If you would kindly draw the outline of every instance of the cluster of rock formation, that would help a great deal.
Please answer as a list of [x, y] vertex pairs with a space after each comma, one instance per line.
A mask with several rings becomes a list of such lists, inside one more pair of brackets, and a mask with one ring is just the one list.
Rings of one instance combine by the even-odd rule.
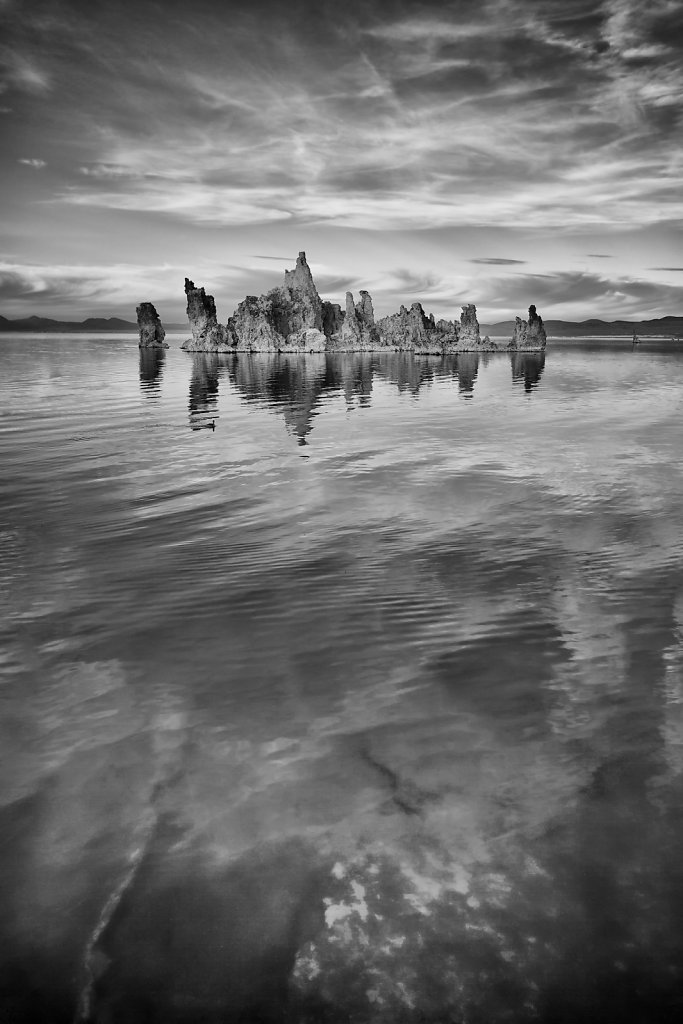
[[170, 347], [164, 341], [165, 331], [154, 305], [150, 302], [142, 302], [136, 309], [140, 348], [166, 348]]
[[337, 303], [322, 300], [318, 293], [304, 252], [300, 252], [293, 271], [285, 271], [283, 284], [260, 296], [246, 296], [224, 326], [218, 323], [214, 298], [186, 278], [187, 313], [193, 337], [181, 347], [193, 351], [234, 352], [323, 352], [404, 351], [422, 354], [443, 354], [502, 350], [543, 352], [546, 344], [545, 330], [534, 306], [529, 307], [529, 322], [517, 318], [512, 339], [506, 344], [499, 344], [486, 337], [482, 339], [474, 304], [463, 305], [460, 321], [438, 320], [426, 315], [420, 302], [414, 302], [409, 309], [402, 305], [398, 313], [376, 320], [370, 293], [361, 289], [359, 302], [347, 291], [344, 311]]

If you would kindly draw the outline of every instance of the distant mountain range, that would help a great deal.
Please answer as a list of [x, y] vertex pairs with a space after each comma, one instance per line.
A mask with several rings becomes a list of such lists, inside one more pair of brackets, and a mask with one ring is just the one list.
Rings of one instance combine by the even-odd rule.
[[[596, 318], [580, 322], [574, 322], [558, 320], [543, 320], [548, 338], [577, 337], [632, 336], [634, 331], [640, 336], [683, 336], [683, 316], [668, 316], [657, 319], [635, 321], [619, 320], [608, 322]], [[481, 335], [500, 336], [512, 336], [514, 321], [508, 320], [492, 324], [480, 324]]]
[[[577, 323], [559, 320], [544, 320], [548, 337], [569, 337], [632, 336], [634, 331], [640, 336], [683, 337], [683, 316], [667, 316], [662, 318], [640, 321], [619, 320], [608, 322], [597, 319], [591, 319]], [[63, 321], [35, 316], [14, 320], [0, 316], [0, 332], [82, 333], [116, 332], [137, 334], [137, 323], [114, 317], [106, 318], [89, 318], [81, 322]], [[515, 321], [507, 320], [492, 324], [480, 324], [481, 335], [502, 336], [512, 336]], [[187, 323], [180, 324], [164, 324], [167, 332], [190, 332]]]
[[[88, 318], [82, 322], [64, 321], [36, 316], [21, 319], [13, 320], [0, 316], [0, 332], [38, 332], [42, 333], [111, 332], [138, 332], [137, 323], [114, 317], [106, 318]], [[182, 331], [189, 333], [189, 328], [186, 324], [164, 324], [168, 332]]]

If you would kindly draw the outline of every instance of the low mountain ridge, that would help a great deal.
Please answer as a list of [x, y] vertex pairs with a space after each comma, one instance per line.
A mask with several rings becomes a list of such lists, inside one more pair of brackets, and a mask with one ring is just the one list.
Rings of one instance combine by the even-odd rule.
[[[623, 320], [607, 321], [593, 319], [577, 322], [558, 320], [544, 320], [548, 337], [593, 337], [621, 335], [631, 337], [634, 331], [641, 336], [683, 336], [683, 316], [668, 315], [661, 318], [635, 321]], [[37, 332], [52, 333], [105, 332], [138, 333], [137, 323], [116, 317], [104, 318], [91, 317], [79, 322], [58, 320], [34, 315], [29, 317], [13, 320], [0, 316], [0, 332]], [[514, 319], [488, 324], [481, 324], [481, 333], [493, 336], [511, 336], [515, 326]], [[165, 324], [167, 332], [187, 333], [188, 328], [186, 323]]]
[[[669, 316], [641, 321], [617, 320], [609, 322], [594, 318], [579, 322], [547, 319], [544, 322], [548, 338], [577, 337], [593, 337], [620, 336], [631, 337], [634, 331], [640, 336], [683, 336], [683, 316]], [[481, 325], [481, 331], [493, 336], [509, 336], [515, 327], [513, 319], [500, 322]]]

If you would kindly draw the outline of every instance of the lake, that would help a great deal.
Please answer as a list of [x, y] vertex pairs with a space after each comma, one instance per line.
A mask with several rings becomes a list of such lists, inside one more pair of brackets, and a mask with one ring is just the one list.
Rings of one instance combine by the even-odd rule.
[[516, 1022], [679, 1021], [683, 1012], [683, 346], [663, 343], [550, 342], [545, 356], [467, 355], [442, 359], [402, 355], [212, 356], [178, 350], [139, 353], [133, 336], [0, 336], [0, 666], [2, 674], [0, 809], [0, 1007], [11, 1022], [165, 1022], [420, 1024]]

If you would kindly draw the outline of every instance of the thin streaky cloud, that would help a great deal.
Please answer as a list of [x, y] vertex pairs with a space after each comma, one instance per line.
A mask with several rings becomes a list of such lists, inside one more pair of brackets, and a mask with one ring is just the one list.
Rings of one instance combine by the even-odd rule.
[[[350, 4], [343, 25], [333, 23], [326, 4], [268, 5], [268, 19], [253, 5], [235, 5], [229, 16], [211, 0], [197, 0], [191, 13], [180, 0], [167, 0], [163, 22], [155, 7], [126, 0], [98, 6], [98, 19], [84, 19], [77, 0], [11, 2], [0, 49], [0, 101], [15, 114], [2, 120], [6, 161], [0, 172], [4, 227], [23, 260], [63, 261], [58, 245], [66, 223], [79, 225], [69, 236], [70, 257], [78, 266], [100, 265], [102, 235], [109, 239], [112, 266], [128, 257], [131, 214], [145, 221], [150, 265], [159, 250], [199, 279], [200, 268], [187, 264], [188, 231], [205, 257], [227, 268], [245, 263], [245, 275], [222, 280], [214, 269], [202, 279], [226, 304], [266, 289], [288, 259], [277, 254], [306, 248], [314, 269], [325, 264], [332, 298], [339, 281], [378, 288], [377, 304], [387, 313], [412, 296], [449, 311], [454, 294], [481, 302], [493, 277], [506, 277], [512, 290], [491, 293], [489, 301], [521, 312], [525, 271], [537, 271], [538, 294], [559, 308], [561, 288], [586, 317], [617, 306], [648, 308], [653, 301], [679, 306], [674, 291], [650, 288], [655, 279], [673, 286], [683, 214], [680, 184], [683, 167], [683, 45], [675, 0], [658, 0], [646, 6], [633, 0], [562, 0], [461, 0], [450, 6], [422, 0], [418, 10], [407, 3]], [[550, 291], [554, 273], [586, 263], [588, 258], [609, 259], [615, 290], [561, 276]], [[72, 275], [65, 271], [44, 292], [31, 291], [38, 313], [71, 291]], [[19, 171], [16, 158], [29, 159], [37, 138], [48, 170]], [[483, 251], [511, 253], [509, 258], [472, 256]], [[104, 303], [105, 275], [92, 293]], [[649, 287], [639, 292], [630, 282], [642, 278]], [[645, 270], [655, 260], [672, 268]]]
[[41, 159], [35, 158], [19, 158], [17, 163], [37, 169], [41, 169], [47, 166], [47, 162]]
[[683, 267], [653, 267], [648, 269], [653, 271], [668, 272], [683, 272]]
[[468, 261], [475, 264], [496, 265], [502, 265], [500, 266], [508, 265], [523, 264], [527, 262], [526, 260], [499, 258], [472, 258]]
[[293, 262], [293, 257], [285, 257], [265, 255], [253, 254], [248, 254], [249, 258], [287, 262], [289, 263]]

